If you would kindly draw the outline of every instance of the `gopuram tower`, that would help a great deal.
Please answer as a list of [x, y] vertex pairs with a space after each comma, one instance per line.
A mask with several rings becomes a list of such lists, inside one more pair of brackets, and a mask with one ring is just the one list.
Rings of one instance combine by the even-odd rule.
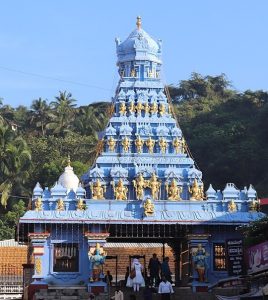
[[169, 95], [162, 80], [162, 42], [153, 40], [142, 28], [141, 19], [138, 16], [135, 29], [124, 42], [116, 38], [117, 64], [120, 77], [117, 89], [112, 102], [111, 117], [99, 143], [99, 153], [93, 166], [82, 176], [80, 185], [69, 161], [64, 172], [52, 188], [42, 188], [38, 183], [33, 192], [32, 207], [19, 221], [19, 241], [27, 243], [34, 254], [35, 265], [32, 285], [74, 285], [83, 282], [93, 287], [102, 285], [100, 270], [94, 269], [94, 254], [100, 261], [105, 262], [105, 248], [108, 242], [132, 242], [143, 243], [156, 242], [169, 245], [173, 250], [176, 263], [174, 280], [177, 285], [191, 283], [194, 291], [201, 289], [207, 289], [210, 285], [227, 276], [237, 276], [243, 274], [243, 242], [241, 234], [236, 228], [258, 219], [264, 215], [259, 210], [256, 191], [251, 185], [240, 190], [232, 183], [227, 183], [223, 191], [215, 190], [211, 184], [205, 192], [201, 171], [196, 168], [194, 160], [190, 157], [186, 142], [172, 111]]

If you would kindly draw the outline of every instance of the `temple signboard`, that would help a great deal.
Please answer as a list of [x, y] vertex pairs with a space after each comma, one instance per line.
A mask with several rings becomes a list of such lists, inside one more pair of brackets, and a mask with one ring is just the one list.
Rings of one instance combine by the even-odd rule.
[[226, 245], [228, 265], [228, 272], [229, 276], [238, 276], [243, 274], [244, 273], [243, 260], [243, 243], [242, 239], [230, 239], [232, 240], [227, 240]]
[[248, 248], [247, 252], [248, 270], [248, 274], [263, 271], [268, 269], [268, 241], [261, 243], [249, 248]]

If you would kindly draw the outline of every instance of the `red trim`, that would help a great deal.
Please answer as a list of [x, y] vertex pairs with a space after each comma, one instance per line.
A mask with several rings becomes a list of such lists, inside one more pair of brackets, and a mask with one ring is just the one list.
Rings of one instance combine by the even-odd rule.
[[268, 198], [262, 198], [264, 199], [260, 199], [260, 204], [263, 205], [268, 205]]

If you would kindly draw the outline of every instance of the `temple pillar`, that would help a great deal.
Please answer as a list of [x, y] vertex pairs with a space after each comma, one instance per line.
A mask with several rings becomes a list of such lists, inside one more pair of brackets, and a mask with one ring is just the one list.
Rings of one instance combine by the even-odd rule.
[[189, 263], [191, 267], [191, 272], [193, 280], [192, 284], [192, 288], [194, 292], [206, 292], [208, 289], [208, 266], [209, 266], [208, 262], [209, 244], [209, 240], [210, 234], [189, 234], [187, 236], [189, 251]]

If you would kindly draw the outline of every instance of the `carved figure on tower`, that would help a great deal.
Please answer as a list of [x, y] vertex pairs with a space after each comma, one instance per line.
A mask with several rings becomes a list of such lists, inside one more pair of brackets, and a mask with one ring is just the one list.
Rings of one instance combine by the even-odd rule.
[[148, 186], [151, 190], [152, 198], [154, 199], [158, 199], [160, 186], [161, 186], [161, 181], [159, 181], [155, 173], [153, 173], [152, 176], [148, 182]]
[[104, 194], [106, 192], [106, 188], [105, 186], [103, 187], [99, 179], [97, 179], [95, 183], [91, 183], [90, 186], [90, 187], [92, 194], [92, 199], [97, 199], [97, 200], [101, 199], [105, 199]]
[[156, 102], [153, 102], [151, 105], [151, 110], [150, 110], [152, 115], [157, 113], [158, 111], [158, 106]]
[[249, 210], [252, 211], [260, 211], [260, 200], [258, 199], [254, 200], [253, 200], [249, 202]]
[[189, 192], [191, 195], [190, 200], [202, 200], [204, 199], [203, 182], [199, 187], [199, 185], [196, 178], [195, 178], [191, 186], [188, 187]]
[[133, 69], [131, 71], [130, 77], [136, 77], [136, 71], [137, 70]]
[[107, 141], [107, 145], [108, 145], [110, 151], [114, 152], [115, 151], [116, 141], [112, 138], [114, 137], [110, 137]]
[[57, 203], [57, 211], [64, 211], [65, 209], [64, 202], [62, 198], [60, 198]]
[[124, 152], [128, 152], [129, 150], [130, 144], [130, 140], [126, 137], [124, 137], [121, 143], [123, 147]]
[[43, 209], [42, 199], [40, 197], [38, 198], [37, 199], [34, 204], [35, 204], [35, 211], [42, 211]]
[[126, 114], [127, 109], [126, 108], [125, 102], [122, 102], [120, 105], [120, 107], [119, 112], [121, 116], [125, 116]]
[[135, 141], [135, 144], [137, 149], [137, 153], [142, 153], [142, 150], [144, 142], [140, 137], [139, 135]]
[[162, 153], [166, 153], [167, 147], [167, 141], [162, 137], [161, 137], [158, 143], [159, 143], [160, 149]]
[[166, 191], [168, 196], [168, 200], [175, 201], [181, 200], [182, 187], [178, 186], [177, 181], [174, 179], [172, 179], [171, 183], [169, 186], [167, 182], [166, 185]]
[[236, 212], [237, 210], [237, 206], [235, 202], [233, 201], [235, 200], [231, 200], [230, 202], [229, 200], [228, 207], [228, 211], [231, 212]]
[[83, 199], [81, 198], [79, 198], [77, 202], [76, 209], [79, 211], [81, 211], [85, 209], [85, 205]]
[[134, 180], [133, 181], [133, 185], [135, 189], [136, 193], [136, 197], [138, 200], [142, 200], [144, 197], [144, 190], [148, 185], [148, 184], [147, 180], [144, 179], [141, 173], [140, 173], [136, 179]]
[[176, 154], [182, 153], [182, 140], [181, 140], [177, 137], [173, 140], [172, 144], [174, 148]]
[[123, 180], [120, 178], [116, 186], [112, 180], [112, 183], [111, 183], [113, 187], [114, 195], [116, 200], [127, 200], [127, 196], [128, 188], [124, 186]]
[[160, 104], [159, 111], [159, 113], [162, 117], [166, 112], [166, 108], [165, 104], [161, 103], [163, 104]]
[[105, 261], [107, 254], [100, 245], [99, 243], [96, 243], [96, 247], [92, 249], [89, 250], [88, 255], [90, 263], [90, 267], [91, 273], [90, 280], [91, 282], [96, 281], [100, 281], [101, 279], [101, 275], [103, 275], [103, 266], [105, 263]]
[[187, 145], [186, 147], [186, 142], [184, 138], [182, 138], [181, 143], [181, 147], [182, 151], [181, 149], [182, 153], [184, 153], [186, 152]]
[[147, 216], [152, 216], [154, 213], [154, 204], [153, 204], [151, 199], [148, 198], [144, 203], [143, 208], [144, 206], [144, 214]]
[[128, 108], [130, 113], [132, 114], [135, 113], [135, 106], [134, 101], [131, 101], [129, 104], [129, 108]]
[[144, 107], [141, 102], [138, 102], [136, 106], [136, 109], [137, 115], [140, 115], [142, 111], [144, 108]]
[[144, 106], [144, 108], [145, 114], [149, 114], [150, 112], [150, 107], [148, 103], [146, 102]]
[[146, 146], [148, 147], [148, 152], [152, 154], [153, 152], [154, 154], [154, 148], [155, 142], [150, 136], [149, 138], [146, 142]]

